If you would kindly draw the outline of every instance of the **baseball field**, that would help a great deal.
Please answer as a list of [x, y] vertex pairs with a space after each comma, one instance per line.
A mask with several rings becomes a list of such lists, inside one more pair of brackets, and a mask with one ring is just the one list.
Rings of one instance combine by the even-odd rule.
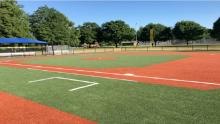
[[180, 123], [183, 124], [218, 124], [220, 120], [220, 52], [161, 52], [131, 51], [129, 52], [115, 52], [86, 54], [82, 54], [55, 56], [15, 57], [5, 58], [0, 58], [0, 124], [12, 124], [16, 123], [27, 124], [33, 123], [70, 124], [152, 124], [156, 123], [161, 124], [165, 123], [174, 124]]

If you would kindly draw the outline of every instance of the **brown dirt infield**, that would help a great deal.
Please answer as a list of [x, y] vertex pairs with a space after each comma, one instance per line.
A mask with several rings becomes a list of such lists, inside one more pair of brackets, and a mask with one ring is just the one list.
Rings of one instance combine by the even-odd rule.
[[83, 58], [80, 60], [86, 60], [93, 61], [106, 60], [116, 60], [116, 58], [108, 57], [97, 57], [95, 58]]
[[0, 92], [0, 123], [3, 124], [96, 124], [96, 123], [79, 117], [74, 115], [69, 114], [61, 111], [54, 108], [48, 107], [37, 103], [31, 102], [33, 101], [28, 100], [15, 96], [9, 94], [4, 92]]

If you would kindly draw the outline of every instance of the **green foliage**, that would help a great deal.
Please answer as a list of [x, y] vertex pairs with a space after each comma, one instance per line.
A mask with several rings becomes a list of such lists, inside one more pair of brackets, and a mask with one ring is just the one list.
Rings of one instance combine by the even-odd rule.
[[34, 38], [32, 34], [30, 32], [30, 28], [29, 24], [28, 17], [24, 12], [19, 6], [15, 0], [0, 0], [0, 37], [4, 37], [8, 38], [13, 37], [21, 37], [30, 38]]
[[102, 32], [103, 40], [108, 42], [112, 42], [114, 43], [116, 47], [122, 42], [120, 41], [133, 40], [135, 37], [135, 30], [132, 28], [127, 24], [125, 22], [120, 20], [115, 20], [117, 21], [112, 21], [104, 23], [102, 26], [101, 30]]
[[53, 8], [49, 8], [46, 6], [42, 6], [44, 7], [39, 7], [37, 11], [35, 11], [33, 15], [30, 16], [30, 21], [32, 29], [36, 38], [41, 40], [46, 41], [50, 44], [61, 45], [78, 45], [79, 43], [79, 39], [78, 41], [79, 36], [79, 32], [74, 28], [74, 24], [68, 20], [68, 18], [58, 11]]
[[214, 34], [212, 36], [218, 40], [220, 40], [220, 19], [219, 17], [217, 21], [216, 19], [216, 23], [215, 21], [213, 25], [213, 30], [212, 34]]
[[185, 40], [187, 43], [188, 46], [188, 42], [191, 40], [195, 40], [202, 39], [204, 35], [205, 30], [206, 29], [197, 23], [192, 21], [180, 21], [182, 22], [177, 22], [175, 25], [175, 26], [173, 30], [173, 32], [175, 36], [175, 38], [182, 40]]
[[86, 23], [85, 23], [81, 26], [79, 27], [81, 36], [80, 39], [82, 43], [93, 44], [91, 43], [98, 42], [98, 37], [100, 29], [100, 28], [96, 23], [88, 22]]
[[165, 27], [165, 29], [164, 29], [160, 32], [158, 40], [161, 41], [165, 41], [174, 39], [173, 38], [172, 29], [169, 27]]
[[172, 38], [172, 32], [170, 27], [167, 27], [161, 24], [155, 24], [151, 23], [145, 26], [146, 27], [141, 27], [138, 31], [138, 40], [143, 41], [150, 41], [150, 29], [153, 28], [155, 32], [154, 39], [155, 42], [160, 41], [164, 41], [171, 40]]
[[70, 40], [69, 38], [69, 43], [67, 43], [68, 45], [73, 46], [79, 46], [80, 42], [81, 42], [79, 38], [80, 38], [80, 31], [75, 29], [76, 28], [71, 28], [73, 29], [69, 30]]
[[[25, 13], [18, 4], [16, 0], [0, 0], [0, 37], [19, 37], [34, 38], [34, 35], [38, 40], [46, 41], [50, 44], [59, 45], [66, 45], [77, 46], [81, 43], [91, 44], [95, 42], [103, 42], [106, 44], [115, 44], [116, 48], [122, 41], [129, 41], [135, 39], [135, 30], [123, 21], [119, 20], [106, 22], [100, 27], [95, 23], [88, 22], [79, 27], [80, 31], [76, 29], [71, 21], [69, 21], [67, 17], [58, 11], [53, 8], [49, 8], [46, 6], [40, 7], [29, 17]], [[155, 32], [155, 43], [158, 41], [165, 41], [173, 39], [173, 34], [176, 39], [185, 40], [187, 44], [192, 40], [196, 40], [204, 38], [207, 39], [212, 36], [218, 40], [220, 40], [220, 18], [213, 24], [213, 30], [209, 29], [206, 29], [197, 23], [190, 21], [185, 21], [177, 22], [173, 30], [169, 27], [167, 27], [161, 24], [155, 24], [151, 23], [145, 26], [140, 28], [137, 33], [138, 39], [140, 41], [149, 41], [150, 35], [150, 27], [154, 28]]]
[[204, 28], [204, 32], [203, 37], [204, 39], [208, 39], [211, 38], [212, 29], [210, 29]]

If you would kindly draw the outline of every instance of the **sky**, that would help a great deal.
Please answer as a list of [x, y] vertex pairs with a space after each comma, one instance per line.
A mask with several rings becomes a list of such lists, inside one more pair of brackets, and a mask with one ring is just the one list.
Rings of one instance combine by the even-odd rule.
[[124, 21], [132, 27], [136, 29], [149, 23], [159, 23], [163, 24], [167, 26], [174, 27], [175, 23], [182, 20], [188, 20], [197, 22], [203, 26], [208, 28], [212, 28], [213, 24], [220, 16], [220, 1], [176, 1], [168, 1], [170, 2], [162, 1], [90, 1], [86, 1], [56, 0], [51, 1], [47, 0], [39, 0], [29, 1], [25, 0], [17, 2], [21, 5], [23, 5], [23, 9], [26, 13], [31, 14], [36, 11], [38, 7], [46, 5], [49, 7], [52, 7], [63, 13], [66, 16], [72, 21], [74, 22], [76, 26], [83, 24], [85, 22], [95, 22], [100, 25], [105, 22], [113, 20], [117, 20], [119, 19]]

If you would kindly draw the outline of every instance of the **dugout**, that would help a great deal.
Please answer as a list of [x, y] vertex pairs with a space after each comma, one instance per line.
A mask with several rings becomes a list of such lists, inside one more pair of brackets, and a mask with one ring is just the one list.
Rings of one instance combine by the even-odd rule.
[[25, 38], [0, 38], [0, 56], [26, 56], [37, 55], [37, 52], [43, 54], [44, 54], [44, 50], [46, 53], [46, 48], [47, 42], [41, 41], [35, 39]]

